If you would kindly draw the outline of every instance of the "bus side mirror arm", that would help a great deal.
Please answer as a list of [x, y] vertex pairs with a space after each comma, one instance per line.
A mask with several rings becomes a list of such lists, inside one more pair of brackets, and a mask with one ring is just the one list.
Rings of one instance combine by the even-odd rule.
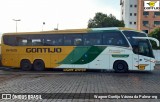
[[135, 39], [146, 39], [150, 40], [155, 41], [158, 47], [159, 47], [159, 42], [156, 38], [148, 37], [132, 37]]

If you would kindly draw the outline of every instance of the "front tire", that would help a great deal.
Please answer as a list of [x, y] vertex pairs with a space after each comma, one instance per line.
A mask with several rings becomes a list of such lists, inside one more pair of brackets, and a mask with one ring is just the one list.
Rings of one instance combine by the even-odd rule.
[[124, 61], [116, 61], [113, 66], [113, 69], [116, 70], [114, 71], [119, 73], [128, 72], [128, 66], [126, 62]]
[[37, 59], [39, 60], [35, 60], [33, 64], [33, 66], [34, 70], [39, 71], [43, 71], [45, 69], [45, 65], [43, 61], [44, 60]]

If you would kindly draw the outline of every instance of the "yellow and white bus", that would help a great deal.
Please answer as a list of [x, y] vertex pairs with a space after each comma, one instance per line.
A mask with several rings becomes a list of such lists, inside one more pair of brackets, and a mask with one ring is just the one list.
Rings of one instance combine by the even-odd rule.
[[129, 70], [145, 70], [150, 71], [154, 69], [155, 64], [155, 60], [152, 49], [149, 39], [157, 42], [157, 46], [159, 44], [158, 40], [148, 37], [146, 33], [125, 28], [110, 27], [108, 28], [96, 28], [86, 29], [64, 30], [49, 31], [37, 32], [26, 32], [10, 33], [6, 33], [2, 35], [2, 65], [15, 68], [20, 68], [23, 70], [31, 70], [33, 69], [39, 71], [43, 70], [46, 68], [57, 68], [70, 69], [68, 68], [75, 69], [113, 69], [117, 72], [126, 72]]

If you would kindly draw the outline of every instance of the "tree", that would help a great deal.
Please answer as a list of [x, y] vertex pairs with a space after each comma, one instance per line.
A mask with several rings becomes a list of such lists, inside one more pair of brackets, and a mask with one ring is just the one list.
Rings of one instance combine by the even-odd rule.
[[125, 25], [124, 26], [124, 21], [119, 21], [121, 20], [116, 19], [116, 17], [111, 14], [109, 16], [106, 14], [104, 14], [100, 12], [96, 13], [94, 18], [93, 19], [89, 19], [88, 24], [88, 28], [92, 28], [105, 27], [124, 27]]
[[[155, 28], [149, 35], [151, 37], [158, 39], [160, 42], [160, 26], [159, 28]], [[156, 43], [152, 41], [151, 41], [153, 49], [160, 49], [160, 47], [157, 47]]]

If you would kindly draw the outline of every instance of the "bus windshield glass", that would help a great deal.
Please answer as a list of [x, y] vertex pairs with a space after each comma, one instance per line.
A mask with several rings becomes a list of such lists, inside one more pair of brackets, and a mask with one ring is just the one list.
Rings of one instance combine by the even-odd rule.
[[149, 40], [147, 39], [135, 39], [132, 37], [146, 37], [148, 36], [144, 33], [132, 31], [122, 31], [129, 41], [133, 49], [133, 51], [136, 55], [137, 54], [150, 57], [154, 58], [154, 57], [151, 45]]

